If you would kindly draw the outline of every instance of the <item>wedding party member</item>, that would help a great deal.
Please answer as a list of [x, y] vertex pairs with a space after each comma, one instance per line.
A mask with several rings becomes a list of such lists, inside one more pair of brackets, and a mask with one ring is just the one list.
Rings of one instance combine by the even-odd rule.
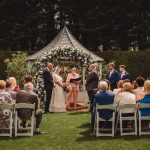
[[[108, 85], [106, 81], [100, 81], [99, 86], [100, 93], [99, 91], [98, 94], [95, 95], [94, 108], [92, 114], [91, 122], [92, 130], [94, 129], [94, 125], [96, 112], [96, 104], [101, 105], [106, 105], [113, 104], [114, 102], [114, 94], [111, 93], [107, 91], [108, 87]], [[104, 109], [106, 110], [101, 110], [100, 113], [100, 117], [106, 120], [107, 120], [112, 117], [112, 112], [114, 111], [110, 110], [108, 110]]]
[[[39, 128], [42, 118], [43, 111], [39, 108], [38, 103], [38, 98], [37, 94], [33, 92], [33, 84], [31, 83], [26, 83], [24, 86], [24, 90], [21, 90], [17, 93], [16, 98], [16, 103], [24, 103], [35, 104], [35, 114], [36, 122], [35, 129], [35, 133], [40, 134], [42, 133]], [[30, 119], [32, 114], [32, 110], [26, 109], [19, 109], [18, 111], [18, 115], [21, 120], [22, 120], [22, 124], [25, 129], [26, 126], [26, 121]]]
[[124, 65], [120, 65], [119, 68], [120, 73], [119, 76], [119, 80], [126, 80], [126, 79], [130, 80], [130, 76], [128, 72], [125, 70], [126, 66]]
[[98, 91], [98, 80], [99, 82], [98, 74], [96, 72], [96, 68], [95, 64], [91, 64], [89, 67], [89, 74], [86, 80], [85, 84], [89, 99], [90, 103], [90, 111], [92, 114], [93, 108], [94, 97], [96, 93], [95, 90], [97, 89]]
[[[145, 95], [143, 99], [141, 100], [140, 101], [141, 104], [148, 103], [150, 103], [150, 80], [146, 80], [144, 84], [144, 91]], [[148, 108], [143, 109], [139, 110], [141, 111], [141, 114], [142, 116], [146, 115], [150, 115], [150, 109]]]
[[16, 78], [14, 77], [10, 77], [9, 76], [8, 81], [11, 82], [11, 90], [16, 91], [14, 92], [18, 92], [20, 89], [18, 85], [17, 84]]
[[46, 96], [45, 109], [45, 113], [49, 112], [49, 107], [51, 99], [52, 91], [54, 86], [52, 74], [53, 64], [49, 63], [48, 62], [47, 66], [43, 71], [44, 86], [44, 90], [46, 91]]
[[56, 67], [56, 68], [53, 74], [53, 81], [55, 85], [55, 87], [52, 92], [52, 96], [49, 109], [50, 112], [64, 112], [66, 111], [65, 98], [64, 94], [63, 87], [62, 77], [59, 75], [61, 70], [59, 67]]
[[[77, 71], [75, 70], [77, 69], [73, 68], [71, 69], [71, 73], [69, 73], [66, 80], [66, 84], [68, 91], [66, 102], [66, 108], [69, 109], [70, 109], [71, 101], [72, 96], [73, 96], [74, 102], [74, 109], [76, 109], [77, 100], [78, 98], [79, 84], [81, 79], [78, 78], [80, 78], [79, 74], [75, 72]], [[78, 79], [80, 80], [72, 80], [74, 79]]]
[[119, 75], [118, 72], [113, 68], [115, 67], [114, 63], [109, 63], [108, 66], [109, 71], [106, 75], [106, 78], [110, 83], [111, 90], [113, 91], [113, 89], [117, 88], [117, 83], [119, 79]]

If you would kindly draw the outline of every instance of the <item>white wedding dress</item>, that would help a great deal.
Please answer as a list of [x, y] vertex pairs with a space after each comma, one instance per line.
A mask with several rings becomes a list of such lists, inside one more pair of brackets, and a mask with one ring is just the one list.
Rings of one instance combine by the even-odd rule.
[[[54, 88], [53, 88], [51, 100], [49, 108], [50, 113], [51, 112], [64, 112], [66, 111], [65, 98], [63, 88], [57, 84], [56, 83]], [[58, 82], [62, 83], [62, 77], [56, 74], [53, 74], [53, 79], [54, 83]]]

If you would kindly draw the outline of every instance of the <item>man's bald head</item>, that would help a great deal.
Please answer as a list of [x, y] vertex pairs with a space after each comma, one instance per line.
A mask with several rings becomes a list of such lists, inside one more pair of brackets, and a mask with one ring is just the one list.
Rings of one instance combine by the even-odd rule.
[[53, 68], [53, 64], [52, 63], [48, 63], [47, 66], [47, 68], [51, 71]]

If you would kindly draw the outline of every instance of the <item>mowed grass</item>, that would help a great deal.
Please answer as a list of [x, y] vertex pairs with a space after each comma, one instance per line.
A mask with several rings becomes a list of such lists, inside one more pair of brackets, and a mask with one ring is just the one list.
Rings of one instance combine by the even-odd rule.
[[41, 129], [46, 132], [45, 134], [41, 135], [36, 135], [33, 137], [20, 137], [11, 139], [6, 137], [0, 137], [0, 150], [122, 150], [126, 149], [127, 150], [149, 150], [150, 148], [150, 136], [124, 136], [126, 137], [115, 136], [114, 138], [108, 137], [101, 137], [97, 138], [93, 135], [90, 135], [90, 115], [89, 113], [81, 112], [65, 112], [67, 113], [62, 113], [48, 114], [44, 115], [42, 120]]

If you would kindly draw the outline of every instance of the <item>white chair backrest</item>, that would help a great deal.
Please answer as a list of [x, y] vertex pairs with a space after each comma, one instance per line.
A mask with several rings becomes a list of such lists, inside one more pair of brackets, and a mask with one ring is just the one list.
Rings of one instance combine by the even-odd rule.
[[14, 108], [14, 104], [0, 104], [0, 108], [4, 109], [8, 109], [13, 110]]
[[[137, 104], [122, 104], [124, 105], [119, 105], [119, 111], [125, 113], [134, 113], [137, 109]], [[127, 110], [129, 111], [126, 111]]]
[[22, 103], [18, 103], [16, 104], [15, 105], [15, 109], [22, 109], [26, 108], [29, 109], [33, 109], [34, 111], [35, 107], [35, 104]]
[[150, 103], [141, 103], [143, 104], [139, 103], [139, 109], [146, 108], [150, 108]]
[[105, 105], [98, 105], [97, 103], [96, 108], [96, 110], [104, 109], [108, 109], [115, 110], [115, 108], [113, 104]]

